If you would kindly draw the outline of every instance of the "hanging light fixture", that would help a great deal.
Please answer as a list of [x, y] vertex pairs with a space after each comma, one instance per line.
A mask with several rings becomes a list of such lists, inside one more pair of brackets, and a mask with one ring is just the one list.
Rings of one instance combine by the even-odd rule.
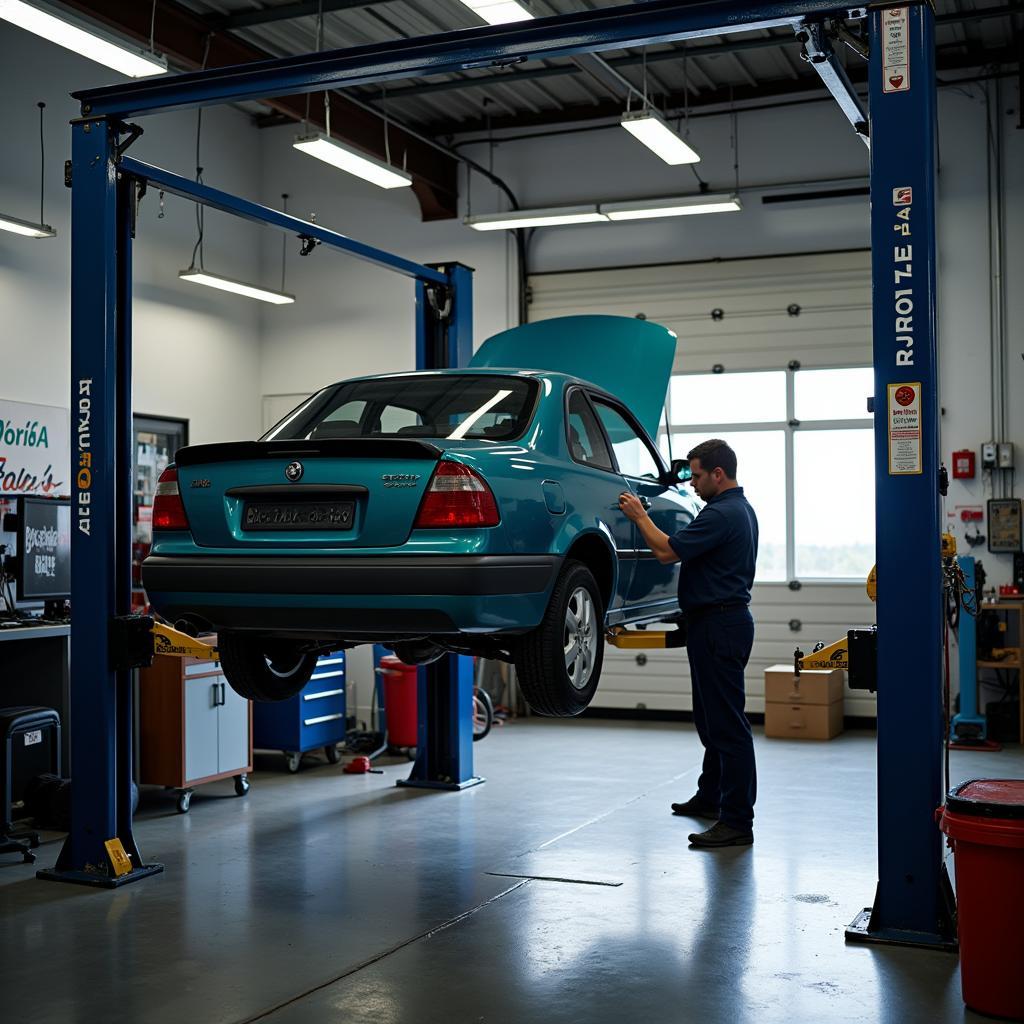
[[[276, 305], [295, 303], [295, 296], [284, 292], [284, 266], [282, 262], [282, 291], [273, 291], [206, 270], [204, 263], [205, 210], [202, 204], [196, 204], [197, 236], [189, 267], [179, 272], [179, 279]], [[196, 166], [196, 181], [202, 183], [203, 166], [199, 165], [202, 123], [202, 107], [197, 111]], [[209, 44], [202, 65], [205, 66]]]
[[700, 155], [671, 129], [658, 112], [651, 109], [645, 109], [634, 112], [627, 112], [621, 120], [622, 127], [668, 164], [674, 166], [700, 162]]
[[39, 101], [37, 105], [39, 110], [40, 170], [40, 217], [38, 223], [28, 221], [0, 214], [0, 229], [23, 236], [38, 239], [56, 236], [56, 230], [45, 223], [44, 210], [45, 164], [45, 152], [43, 126], [43, 113], [46, 106], [45, 102]]
[[265, 289], [213, 273], [201, 268], [191, 267], [179, 272], [179, 278], [195, 284], [199, 284], [277, 305], [295, 303], [295, 295]]
[[412, 176], [405, 171], [393, 167], [383, 161], [358, 151], [321, 132], [311, 135], [296, 137], [292, 147], [340, 169], [386, 189], [412, 186]]
[[[404, 170], [393, 167], [390, 161], [390, 150], [386, 106], [384, 113], [384, 145], [386, 160], [381, 160], [333, 138], [331, 134], [331, 115], [330, 90], [324, 92], [324, 132], [309, 133], [309, 99], [307, 95], [305, 134], [295, 137], [293, 148], [314, 157], [339, 169], [385, 189], [408, 187], [412, 186], [412, 176]], [[322, 51], [324, 38], [324, 18], [322, 4], [318, 15], [316, 47], [318, 52]]]
[[466, 225], [478, 231], [509, 230], [513, 229], [594, 223], [608, 220], [595, 204], [530, 210], [515, 210], [502, 213], [466, 216], [463, 221]]
[[111, 68], [129, 77], [138, 78], [166, 73], [168, 69], [166, 58], [153, 52], [144, 50], [109, 32], [87, 19], [42, 0], [0, 0], [0, 19], [22, 28], [84, 57]]
[[532, 19], [534, 16], [516, 0], [462, 0], [462, 3], [490, 25], [497, 25]]
[[740, 211], [742, 207], [738, 194], [701, 194], [697, 195], [648, 200], [628, 201], [600, 204], [599, 211], [612, 221], [637, 220]]

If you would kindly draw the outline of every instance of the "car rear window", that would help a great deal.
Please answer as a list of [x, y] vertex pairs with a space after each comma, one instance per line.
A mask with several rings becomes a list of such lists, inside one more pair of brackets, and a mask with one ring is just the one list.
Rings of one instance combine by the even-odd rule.
[[320, 391], [279, 422], [260, 440], [332, 439], [354, 437], [401, 437], [457, 440], [466, 439], [514, 440], [524, 433], [532, 415], [538, 388], [537, 381], [528, 378], [494, 375], [419, 374], [340, 383]]

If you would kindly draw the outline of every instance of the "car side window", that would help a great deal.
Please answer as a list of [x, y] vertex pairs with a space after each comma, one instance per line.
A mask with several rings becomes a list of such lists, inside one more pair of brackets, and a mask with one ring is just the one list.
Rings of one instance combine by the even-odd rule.
[[571, 393], [567, 405], [567, 440], [571, 458], [576, 462], [613, 472], [613, 462], [603, 435], [592, 410], [583, 392], [577, 389]]
[[613, 407], [595, 398], [594, 407], [611, 443], [620, 472], [625, 476], [642, 479], [661, 480], [662, 469], [647, 443], [623, 415]]

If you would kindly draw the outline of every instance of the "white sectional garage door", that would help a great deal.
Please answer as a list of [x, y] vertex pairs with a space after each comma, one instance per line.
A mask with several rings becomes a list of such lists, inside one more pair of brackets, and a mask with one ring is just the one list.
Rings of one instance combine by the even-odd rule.
[[[716, 363], [730, 370], [783, 369], [794, 359], [807, 369], [871, 363], [870, 256], [867, 250], [782, 257], [541, 274], [530, 276], [530, 321], [575, 314], [642, 315], [675, 331], [679, 337], [676, 372], [710, 371]], [[795, 591], [786, 583], [759, 583], [754, 586], [752, 610], [756, 624], [755, 643], [747, 675], [748, 710], [763, 712], [763, 674], [768, 665], [791, 662], [796, 645], [808, 652], [816, 641], [832, 641], [849, 627], [874, 623], [874, 610], [861, 583], [806, 581]], [[593, 705], [598, 707], [679, 711], [692, 709], [689, 670], [683, 651], [626, 652], [608, 649], [602, 681]], [[873, 694], [846, 691], [846, 715], [875, 716]]]

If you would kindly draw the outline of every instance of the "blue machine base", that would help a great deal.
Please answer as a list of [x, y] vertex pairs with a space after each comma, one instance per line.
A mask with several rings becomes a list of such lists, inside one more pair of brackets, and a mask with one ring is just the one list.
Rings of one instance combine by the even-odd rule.
[[114, 889], [149, 876], [163, 872], [164, 866], [158, 863], [151, 863], [140, 867], [118, 877], [108, 877], [90, 872], [73, 870], [65, 871], [55, 869], [44, 869], [37, 871], [36, 877], [40, 879], [67, 883], [84, 885], [96, 888]]
[[896, 930], [884, 930], [873, 932], [869, 930], [872, 908], [863, 909], [845, 931], [845, 940], [850, 943], [890, 945], [928, 949], [944, 952], [958, 952], [958, 940], [936, 933], [905, 932]]
[[473, 777], [460, 783], [412, 779], [398, 780], [396, 786], [406, 788], [419, 788], [435, 790], [443, 790], [460, 791], [481, 784], [487, 781], [482, 777]]
[[[983, 741], [987, 739], [987, 719], [983, 716], [977, 715], [971, 716], [957, 713], [952, 719], [950, 725], [950, 743], [968, 743], [972, 740], [979, 740]], [[976, 726], [979, 730], [977, 737], [962, 738], [958, 736], [956, 730], [958, 725]]]

